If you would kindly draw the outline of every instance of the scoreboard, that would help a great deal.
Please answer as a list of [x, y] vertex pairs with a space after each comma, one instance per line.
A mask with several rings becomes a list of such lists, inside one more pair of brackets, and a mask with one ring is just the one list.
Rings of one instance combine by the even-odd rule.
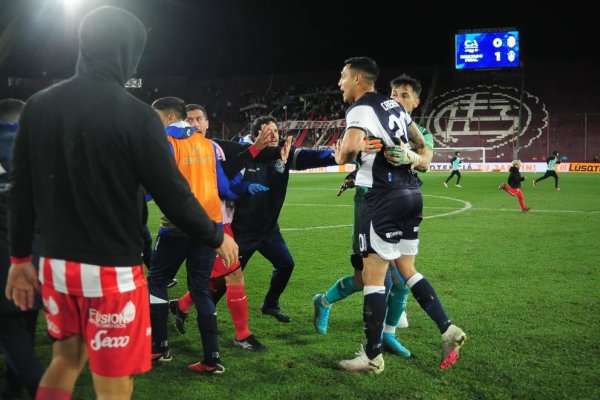
[[455, 67], [457, 70], [470, 69], [483, 69], [520, 67], [519, 34], [518, 30], [502, 30], [504, 31], [460, 33], [455, 35]]

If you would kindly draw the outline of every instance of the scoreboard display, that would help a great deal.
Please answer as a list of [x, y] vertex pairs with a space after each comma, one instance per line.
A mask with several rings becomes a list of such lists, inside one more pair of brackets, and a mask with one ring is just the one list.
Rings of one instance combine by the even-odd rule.
[[483, 69], [520, 67], [519, 34], [518, 30], [506, 30], [504, 31], [461, 33], [455, 35], [455, 67], [457, 70], [470, 69]]

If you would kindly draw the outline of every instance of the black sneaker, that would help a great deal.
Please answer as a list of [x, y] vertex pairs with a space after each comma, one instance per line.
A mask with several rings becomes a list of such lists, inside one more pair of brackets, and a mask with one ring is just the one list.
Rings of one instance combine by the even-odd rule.
[[151, 357], [152, 362], [168, 362], [172, 361], [172, 354], [170, 350], [171, 349], [167, 347], [165, 348], [161, 347], [157, 349], [153, 349]]
[[178, 300], [171, 300], [168, 304], [169, 309], [170, 313], [174, 316], [176, 325], [176, 329], [182, 334], [186, 333], [185, 321], [186, 321], [188, 314], [181, 311], [178, 306]]
[[286, 314], [282, 312], [280, 308], [276, 308], [268, 307], [263, 306], [261, 309], [262, 313], [265, 314], [270, 315], [274, 317], [279, 321], [284, 323], [288, 323], [291, 322], [291, 317]]
[[241, 349], [246, 350], [257, 352], [263, 352], [267, 351], [267, 347], [261, 343], [256, 339], [254, 335], [251, 335], [246, 338], [241, 340], [235, 339], [234, 341], [234, 345], [241, 348]]
[[178, 284], [178, 280], [174, 278], [168, 283], [167, 283], [166, 287], [169, 289], [172, 288]]

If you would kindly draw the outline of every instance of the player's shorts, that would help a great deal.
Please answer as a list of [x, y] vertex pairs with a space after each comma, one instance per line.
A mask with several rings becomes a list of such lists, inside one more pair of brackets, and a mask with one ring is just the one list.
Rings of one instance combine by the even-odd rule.
[[[147, 285], [143, 276], [143, 266], [123, 267], [102, 267], [46, 258], [42, 258], [40, 268], [41, 289], [49, 335], [57, 340], [63, 340], [75, 335], [81, 336], [88, 353], [90, 369], [97, 375], [108, 377], [119, 377], [148, 372], [151, 368], [151, 331]], [[85, 290], [95, 287], [105, 288], [106, 294], [101, 293], [93, 297], [86, 296]], [[111, 277], [116, 286], [110, 286]]]
[[370, 254], [375, 253], [386, 260], [394, 260], [403, 255], [416, 255], [418, 251], [418, 238], [419, 226], [422, 220], [422, 210], [423, 206], [422, 197], [419, 189], [375, 190], [371, 189], [365, 197], [361, 215], [360, 231], [358, 236], [360, 253], [362, 257], [366, 257]]
[[[241, 264], [239, 260], [234, 264], [228, 268], [226, 268], [222, 258], [217, 254], [213, 266], [210, 278], [212, 279], [224, 276], [229, 274], [240, 268]], [[230, 224], [223, 224], [223, 232], [233, 238], [233, 232]]]

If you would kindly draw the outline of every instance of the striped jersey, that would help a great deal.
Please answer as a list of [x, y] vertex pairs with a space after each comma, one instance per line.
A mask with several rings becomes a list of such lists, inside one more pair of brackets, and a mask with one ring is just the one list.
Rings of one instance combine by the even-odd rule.
[[[401, 143], [408, 143], [408, 127], [412, 122], [409, 115], [401, 105], [389, 97], [373, 92], [367, 92], [358, 101], [350, 106], [346, 113], [346, 123], [347, 129], [353, 128], [363, 130], [368, 137], [380, 138], [384, 147]], [[389, 189], [394, 188], [419, 188], [418, 178], [408, 165], [397, 167], [390, 165], [385, 159], [382, 151], [375, 154], [369, 154], [362, 152], [360, 156], [361, 160], [361, 166], [357, 174], [356, 185], [358, 186]]]

